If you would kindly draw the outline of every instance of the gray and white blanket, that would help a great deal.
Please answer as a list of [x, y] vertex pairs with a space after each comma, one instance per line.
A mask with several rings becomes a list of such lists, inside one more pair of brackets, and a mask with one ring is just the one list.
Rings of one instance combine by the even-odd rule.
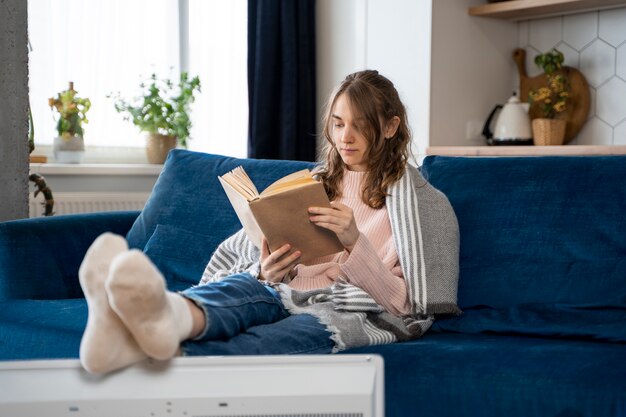
[[[459, 268], [459, 231], [456, 216], [447, 198], [424, 179], [416, 168], [408, 166], [405, 175], [392, 186], [386, 199], [386, 205], [392, 227], [392, 232], [411, 303], [411, 311], [409, 315], [398, 317], [386, 311], [363, 290], [340, 279], [330, 287], [305, 291], [294, 290], [286, 284], [274, 284], [281, 294], [284, 305], [291, 314], [310, 314], [317, 317], [329, 330], [335, 343], [335, 352], [349, 348], [369, 345], [384, 344], [418, 338], [430, 328], [436, 315], [445, 314], [459, 314], [461, 310], [456, 306]], [[242, 229], [218, 246], [203, 274], [200, 284], [218, 281], [231, 274], [247, 271], [257, 277], [260, 270], [259, 251], [246, 236]]]

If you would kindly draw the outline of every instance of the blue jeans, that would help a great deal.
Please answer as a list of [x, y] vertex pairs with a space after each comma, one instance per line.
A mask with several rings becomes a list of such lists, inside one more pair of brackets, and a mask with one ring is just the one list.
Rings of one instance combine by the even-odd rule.
[[283, 305], [275, 290], [262, 284], [247, 272], [230, 276], [221, 281], [190, 288], [180, 293], [185, 297], [191, 300], [204, 312], [207, 325], [200, 335], [181, 344], [182, 356], [225, 355], [292, 354], [317, 354], [330, 353], [334, 345], [326, 328], [313, 316], [304, 314], [290, 315]]

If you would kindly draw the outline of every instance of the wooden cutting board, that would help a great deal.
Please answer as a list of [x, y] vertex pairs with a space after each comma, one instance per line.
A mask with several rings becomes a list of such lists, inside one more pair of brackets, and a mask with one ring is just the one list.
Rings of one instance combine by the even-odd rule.
[[[570, 99], [567, 103], [567, 109], [556, 117], [567, 121], [564, 143], [568, 143], [575, 138], [587, 120], [590, 106], [590, 95], [589, 86], [584, 76], [578, 69], [564, 65], [557, 73], [561, 73], [569, 79], [570, 87]], [[518, 68], [520, 80], [520, 101], [527, 102], [530, 90], [536, 90], [543, 86], [547, 86], [547, 75], [544, 73], [534, 77], [528, 77], [525, 64], [526, 60], [526, 53], [524, 49], [518, 48], [513, 51], [513, 58]], [[542, 116], [541, 112], [537, 104], [530, 105], [529, 115], [531, 120]]]

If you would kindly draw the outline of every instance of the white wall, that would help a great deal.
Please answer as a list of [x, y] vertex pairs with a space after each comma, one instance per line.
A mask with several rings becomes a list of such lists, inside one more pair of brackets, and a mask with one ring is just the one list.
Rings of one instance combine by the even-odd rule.
[[413, 131], [414, 153], [423, 152], [428, 143], [429, 128], [430, 44], [431, 0], [396, 0], [392, 1], [378, 0], [317, 0], [317, 10], [318, 108], [326, 103], [328, 97], [332, 90], [349, 73], [365, 69], [375, 69], [393, 81], [407, 107], [409, 123]]
[[[581, 69], [591, 83], [592, 107], [589, 121], [572, 144], [626, 144], [626, 46], [626, 8], [616, 9], [520, 22], [469, 16], [467, 11], [470, 6], [484, 4], [485, 0], [318, 0], [317, 30], [318, 34], [318, 103], [324, 103], [332, 88], [351, 72], [367, 68], [379, 70], [394, 82], [407, 106], [414, 137], [414, 151], [423, 152], [427, 146], [485, 145], [481, 132], [485, 119], [495, 105], [504, 103], [520, 85], [512, 54], [517, 46], [526, 47], [529, 61], [541, 50], [545, 52], [555, 45], [565, 53], [567, 64]], [[527, 63], [529, 74], [533, 75], [533, 63]]]
[[461, 145], [484, 144], [484, 140], [480, 135], [485, 118], [495, 104], [504, 102], [511, 94], [513, 87], [514, 65], [511, 55], [517, 43], [517, 23], [470, 17], [467, 12], [468, 7], [485, 2], [481, 0], [434, 1], [430, 0], [318, 0], [318, 99], [321, 104], [335, 85], [348, 73], [365, 68], [376, 69], [393, 81], [407, 107], [409, 122], [413, 132], [413, 152], [422, 155], [428, 145]]
[[[318, 132], [322, 132], [321, 122], [324, 112], [324, 108], [334, 87], [348, 74], [365, 68], [365, 48], [366, 0], [344, 0], [340, 1], [326, 0], [317, 0], [316, 5], [316, 34], [317, 78], [317, 96], [318, 118], [320, 125]], [[318, 142], [319, 148], [324, 144], [320, 137]]]
[[367, 18], [367, 49], [366, 56], [368, 67], [377, 69], [393, 81], [407, 109], [409, 122], [413, 135], [413, 152], [422, 154], [428, 144], [429, 132], [431, 56], [431, 0], [369, 0]]
[[507, 21], [469, 16], [467, 11], [470, 6], [483, 4], [485, 0], [466, 0], [444, 1], [433, 1], [432, 24], [432, 54], [430, 112], [430, 146], [469, 145], [484, 145], [485, 141], [481, 134], [484, 120], [495, 104], [501, 104], [509, 98], [515, 88], [513, 81], [516, 69], [511, 55], [517, 44], [517, 24]]

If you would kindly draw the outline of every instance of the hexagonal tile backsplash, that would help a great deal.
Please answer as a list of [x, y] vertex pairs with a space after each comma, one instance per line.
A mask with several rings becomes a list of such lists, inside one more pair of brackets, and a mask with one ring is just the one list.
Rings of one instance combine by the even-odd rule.
[[526, 67], [529, 76], [535, 76], [541, 72], [534, 63], [534, 58], [538, 53], [547, 51], [555, 47], [564, 53], [566, 65], [578, 68], [585, 76], [590, 85], [592, 100], [589, 119], [579, 134], [570, 144], [621, 145], [626, 144], [626, 8], [616, 9], [520, 22], [518, 29], [519, 46], [525, 49], [527, 53]]

